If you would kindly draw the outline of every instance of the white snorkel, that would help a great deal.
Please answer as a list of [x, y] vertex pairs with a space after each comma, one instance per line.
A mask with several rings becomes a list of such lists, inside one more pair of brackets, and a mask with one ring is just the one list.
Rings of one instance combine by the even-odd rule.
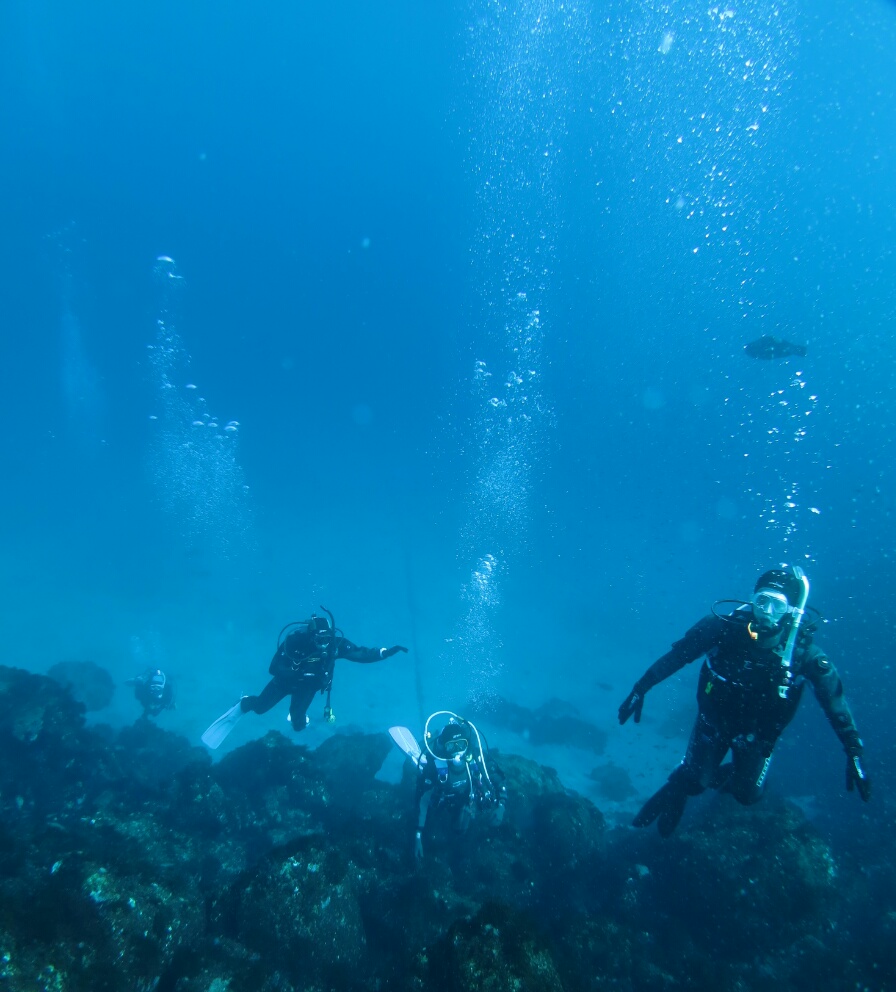
[[809, 593], [809, 582], [802, 568], [794, 565], [792, 569], [793, 574], [801, 584], [802, 592], [799, 602], [791, 608], [792, 620], [790, 630], [781, 655], [783, 674], [782, 682], [778, 687], [778, 694], [780, 698], [787, 699], [789, 691], [792, 687], [794, 675], [792, 667], [793, 656], [798, 634], [798, 630], [804, 616]]

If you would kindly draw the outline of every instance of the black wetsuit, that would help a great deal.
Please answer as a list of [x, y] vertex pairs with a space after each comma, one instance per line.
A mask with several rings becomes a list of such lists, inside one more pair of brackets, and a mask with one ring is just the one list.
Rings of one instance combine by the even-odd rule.
[[438, 760], [424, 754], [420, 759], [416, 793], [418, 817], [417, 829], [423, 831], [430, 807], [445, 807], [455, 812], [455, 825], [460, 832], [466, 830], [472, 817], [480, 813], [491, 815], [496, 822], [501, 823], [506, 797], [505, 775], [495, 764], [490, 762], [487, 775], [481, 763], [475, 759], [468, 761]]
[[152, 681], [156, 670], [151, 670], [132, 680], [136, 700], [142, 705], [144, 717], [155, 717], [165, 710], [175, 706], [175, 688], [171, 680], [166, 678], [160, 693], [151, 691]]
[[[761, 799], [767, 767], [777, 739], [796, 713], [806, 682], [811, 683], [817, 699], [848, 755], [862, 755], [862, 744], [837, 671], [806, 630], [799, 631], [789, 672], [776, 650], [786, 638], [786, 630], [752, 638], [748, 625], [754, 616], [750, 607], [739, 608], [726, 620], [713, 615], [705, 616], [648, 669], [633, 689], [641, 695], [694, 660], [703, 657], [697, 695], [699, 711], [683, 761], [669, 779], [687, 795], [696, 795], [711, 786], [722, 787], [745, 805]], [[729, 777], [719, 775], [719, 765], [730, 749], [733, 759]]]
[[368, 648], [355, 645], [346, 638], [336, 635], [329, 644], [321, 648], [305, 630], [299, 630], [289, 635], [275, 653], [269, 667], [272, 679], [259, 695], [245, 697], [240, 701], [243, 712], [265, 713], [289, 694], [292, 698], [289, 712], [293, 730], [299, 732], [306, 728], [306, 712], [315, 694], [328, 689], [332, 681], [335, 661], [340, 658], [359, 663], [374, 663], [384, 658], [386, 649]]

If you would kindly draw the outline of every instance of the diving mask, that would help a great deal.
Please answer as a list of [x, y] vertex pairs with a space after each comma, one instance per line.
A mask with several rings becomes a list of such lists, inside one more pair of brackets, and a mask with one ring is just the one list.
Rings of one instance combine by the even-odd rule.
[[330, 644], [333, 637], [333, 631], [325, 619], [314, 615], [311, 620], [312, 632], [312, 636], [316, 649], [325, 650]]
[[446, 759], [459, 760], [464, 757], [469, 747], [469, 743], [467, 739], [461, 736], [453, 736], [440, 742], [444, 750]]
[[751, 600], [754, 618], [761, 625], [768, 627], [777, 627], [786, 615], [792, 611], [786, 596], [781, 592], [770, 589], [759, 589], [754, 594]]

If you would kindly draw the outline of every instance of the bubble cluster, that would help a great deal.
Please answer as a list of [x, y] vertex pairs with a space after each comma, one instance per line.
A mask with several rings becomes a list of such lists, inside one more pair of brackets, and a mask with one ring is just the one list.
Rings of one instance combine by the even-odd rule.
[[155, 341], [146, 347], [156, 398], [156, 409], [150, 416], [154, 429], [150, 450], [150, 475], [160, 503], [176, 522], [183, 536], [194, 545], [226, 556], [236, 551], [247, 539], [250, 514], [248, 490], [238, 458], [239, 421], [225, 421], [213, 415], [195, 383], [189, 380], [190, 360], [177, 327], [180, 302], [184, 281], [170, 256], [157, 258], [154, 273], [160, 294], [160, 315], [156, 323]]
[[[786, 0], [749, 0], [735, 4], [682, 0], [643, 0], [634, 15], [629, 9], [607, 20], [607, 68], [612, 90], [594, 101], [626, 155], [624, 182], [612, 187], [629, 199], [633, 217], [649, 219], [642, 229], [645, 246], [628, 246], [648, 264], [660, 255], [669, 278], [657, 278], [657, 293], [667, 293], [670, 284], [683, 290], [669, 321], [704, 310], [714, 337], [708, 343], [722, 368], [729, 366], [730, 338], [715, 331], [721, 325], [731, 327], [738, 336], [762, 333], [744, 329], [762, 320], [764, 333], [787, 335], [772, 318], [778, 301], [770, 295], [771, 272], [780, 270], [779, 250], [789, 176], [781, 167], [782, 132], [788, 118], [792, 73], [798, 41], [795, 7]], [[814, 455], [808, 429], [816, 407], [800, 372], [786, 379], [766, 398], [762, 394], [781, 369], [780, 365], [750, 372], [750, 382], [727, 398], [719, 420], [732, 428], [723, 457], [740, 458], [738, 492], [747, 493], [769, 538], [769, 551], [780, 553], [780, 542], [792, 544], [818, 499], [794, 481], [818, 476], [807, 465]], [[663, 396], [648, 390], [642, 398], [646, 409], [660, 409]]]
[[662, 204], [690, 228], [689, 252], [695, 255], [712, 248], [716, 256], [732, 253], [739, 257], [744, 274], [741, 305], [748, 305], [749, 288], [762, 261], [750, 258], [756, 231], [774, 210], [760, 179], [774, 164], [772, 135], [776, 129], [790, 78], [791, 51], [796, 43], [785, 5], [758, 0], [731, 6], [700, 3], [693, 0], [673, 4], [655, 0], [646, 0], [636, 27], [629, 22], [612, 47], [611, 60], [617, 70], [610, 113], [622, 119], [631, 158], [631, 187], [635, 196], [649, 196], [657, 206]]
[[493, 684], [501, 669], [500, 660], [501, 641], [494, 630], [493, 615], [501, 601], [499, 580], [502, 564], [494, 554], [486, 553], [475, 564], [471, 570], [469, 581], [462, 586], [461, 597], [464, 609], [464, 619], [459, 632], [452, 642], [453, 647], [461, 651], [466, 661], [466, 689], [472, 702], [478, 704], [486, 702], [493, 691]]
[[[776, 541], [788, 545], [812, 516], [821, 512], [815, 504], [819, 496], [804, 487], [796, 479], [817, 477], [817, 473], [802, 470], [803, 461], [818, 461], [818, 455], [811, 446], [806, 450], [809, 437], [809, 427], [817, 409], [818, 395], [810, 394], [802, 371], [796, 371], [785, 386], [770, 392], [755, 414], [748, 414], [743, 423], [748, 437], [752, 438], [751, 450], [745, 455], [752, 460], [747, 491], [758, 501], [760, 520]], [[805, 547], [806, 537], [800, 533], [800, 539]]]
[[478, 10], [469, 28], [469, 62], [472, 67], [470, 103], [479, 116], [470, 135], [469, 158], [478, 198], [478, 235], [472, 253], [476, 284], [482, 286], [482, 350], [492, 356], [476, 361], [471, 378], [473, 410], [469, 425], [477, 456], [467, 499], [467, 521], [462, 529], [460, 557], [470, 564], [470, 577], [462, 591], [461, 634], [450, 642], [462, 647], [464, 672], [472, 675], [474, 696], [487, 696], [500, 670], [494, 615], [501, 601], [499, 584], [509, 562], [524, 544], [530, 516], [533, 479], [553, 413], [543, 391], [544, 301], [550, 280], [559, 219], [556, 167], [563, 157], [572, 90], [582, 71], [588, 35], [586, 15], [576, 3], [556, 4], [543, 0], [516, 2], [491, 0]]

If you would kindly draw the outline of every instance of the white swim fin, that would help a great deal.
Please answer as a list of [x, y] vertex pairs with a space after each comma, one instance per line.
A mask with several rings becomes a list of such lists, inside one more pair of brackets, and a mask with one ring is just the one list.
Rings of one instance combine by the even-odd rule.
[[202, 742], [211, 749], [216, 749], [227, 737], [242, 715], [241, 700], [210, 725], [201, 737]]
[[393, 740], [416, 765], [418, 765], [422, 754], [420, 746], [416, 739], [408, 728], [397, 726], [389, 729], [389, 733]]

